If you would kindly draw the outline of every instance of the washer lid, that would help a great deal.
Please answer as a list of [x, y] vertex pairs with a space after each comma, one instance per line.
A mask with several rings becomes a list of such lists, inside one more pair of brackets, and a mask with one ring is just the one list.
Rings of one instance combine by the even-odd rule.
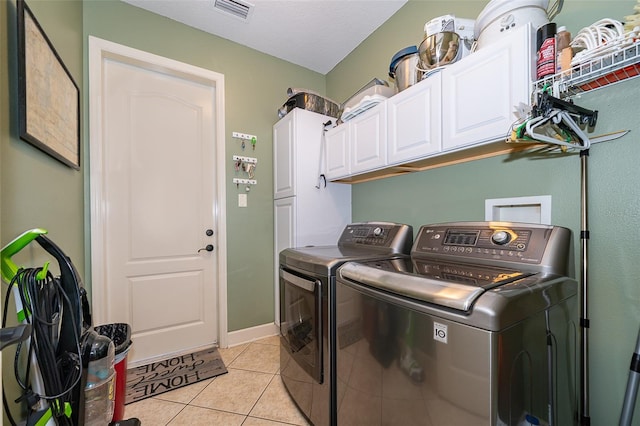
[[361, 263], [351, 262], [345, 264], [339, 270], [340, 278], [348, 280], [415, 300], [464, 312], [470, 312], [477, 299], [489, 290], [511, 283], [536, 274], [521, 271], [483, 266], [473, 266], [461, 264], [446, 264], [420, 261], [414, 259], [413, 271], [398, 271], [397, 263], [393, 261], [369, 261]]
[[313, 246], [307, 247], [289, 248], [281, 251], [279, 255], [279, 260], [280, 266], [292, 268], [312, 274], [319, 274], [323, 276], [334, 275], [338, 267], [347, 262], [354, 261], [364, 261], [382, 259], [389, 259], [403, 256], [408, 257], [408, 255], [402, 255], [393, 253], [386, 250], [374, 247], [351, 247], [329, 246]]
[[495, 20], [519, 8], [539, 8], [545, 10], [545, 14], [550, 0], [491, 0], [478, 16], [475, 23], [474, 32], [475, 39], [479, 39], [478, 38], [483, 29], [490, 25]]

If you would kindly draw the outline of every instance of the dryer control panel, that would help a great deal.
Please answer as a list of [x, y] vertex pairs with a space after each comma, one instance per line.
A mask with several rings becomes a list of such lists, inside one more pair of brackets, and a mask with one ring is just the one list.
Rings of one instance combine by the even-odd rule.
[[413, 239], [413, 228], [409, 225], [386, 222], [364, 222], [350, 224], [346, 226], [338, 242], [338, 246], [362, 246], [388, 248], [396, 249], [400, 252], [408, 253], [412, 245]]

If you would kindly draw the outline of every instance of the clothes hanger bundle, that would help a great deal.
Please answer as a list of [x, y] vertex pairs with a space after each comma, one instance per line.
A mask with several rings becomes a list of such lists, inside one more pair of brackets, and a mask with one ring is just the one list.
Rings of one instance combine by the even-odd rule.
[[537, 100], [527, 117], [516, 123], [512, 129], [510, 137], [506, 142], [543, 143], [559, 147], [564, 151], [569, 149], [588, 150], [591, 145], [591, 140], [582, 128], [587, 126], [592, 128], [596, 124], [598, 112], [589, 110], [578, 106], [570, 102], [553, 97], [545, 91], [537, 95]]

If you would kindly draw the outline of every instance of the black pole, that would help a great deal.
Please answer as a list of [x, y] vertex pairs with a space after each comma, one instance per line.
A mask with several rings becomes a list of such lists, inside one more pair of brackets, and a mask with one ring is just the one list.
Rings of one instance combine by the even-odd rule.
[[589, 327], [588, 308], [588, 242], [589, 238], [587, 206], [587, 161], [589, 153], [588, 149], [580, 151], [581, 165], [581, 232], [580, 236], [581, 242], [581, 278], [580, 307], [581, 347], [580, 372], [581, 400], [581, 410], [580, 425], [585, 426], [590, 426], [589, 403], [589, 348], [588, 331]]

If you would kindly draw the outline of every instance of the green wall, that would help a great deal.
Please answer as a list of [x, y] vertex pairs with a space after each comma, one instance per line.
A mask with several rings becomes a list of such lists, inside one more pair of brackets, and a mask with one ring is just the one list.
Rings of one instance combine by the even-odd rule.
[[[226, 159], [227, 195], [228, 329], [232, 331], [272, 322], [274, 317], [273, 251], [272, 126], [278, 120], [277, 110], [285, 101], [287, 87], [301, 87], [325, 93], [325, 76], [176, 22], [119, 1], [84, 1], [84, 29], [85, 37], [90, 35], [221, 73], [225, 76]], [[231, 156], [235, 154], [259, 158], [256, 173], [257, 185], [250, 189], [247, 208], [238, 208], [237, 194], [246, 192], [244, 187], [237, 188], [231, 181], [235, 175]], [[239, 142], [231, 137], [233, 131], [257, 135], [258, 141], [254, 152], [250, 147], [242, 151]]]
[[[1, 204], [0, 245], [5, 245], [26, 230], [38, 227], [45, 228], [52, 240], [62, 247], [66, 254], [72, 259], [80, 274], [84, 276], [85, 243], [84, 222], [83, 171], [76, 171], [66, 166], [20, 139], [18, 135], [17, 94], [17, 37], [15, 0], [0, 2], [0, 160]], [[82, 87], [83, 80], [82, 21], [82, 2], [50, 0], [46, 1], [30, 0], [28, 4], [78, 85]], [[52, 260], [34, 243], [13, 258], [17, 264], [27, 266], [41, 266], [45, 260]], [[3, 350], [3, 377], [12, 378], [14, 351], [13, 347]], [[18, 397], [18, 389], [14, 380], [9, 380], [4, 388], [9, 401]], [[8, 324], [13, 325], [16, 321], [14, 315], [8, 315]], [[2, 283], [2, 301], [8, 287]], [[15, 313], [15, 307], [10, 303], [9, 314]], [[16, 417], [20, 414], [17, 407], [11, 410]], [[52, 270], [58, 270], [54, 263]], [[9, 424], [5, 416], [4, 421]]]
[[[588, 206], [590, 238], [588, 267], [589, 283], [591, 414], [594, 426], [616, 424], [625, 390], [630, 358], [633, 352], [640, 322], [640, 286], [640, 263], [637, 248], [640, 235], [640, 173], [636, 163], [640, 157], [640, 125], [637, 106], [640, 93], [640, 80], [636, 79], [585, 95], [575, 101], [580, 105], [600, 112], [595, 134], [602, 134], [623, 129], [631, 130], [630, 134], [618, 140], [593, 145], [588, 160]], [[519, 156], [502, 156], [353, 186], [353, 220], [387, 220], [412, 224], [414, 228], [423, 224], [454, 220], [484, 220], [484, 199], [537, 195], [552, 195], [552, 223], [570, 228], [573, 232], [577, 272], [579, 271], [580, 191], [580, 161], [578, 155], [564, 155], [555, 158], [531, 155]], [[640, 425], [640, 420], [637, 415], [633, 424]]]
[[[256, 151], [249, 154], [258, 158], [257, 185], [249, 195], [249, 208], [237, 208], [237, 188], [228, 183], [227, 192], [228, 323], [230, 331], [267, 323], [273, 319], [272, 161], [271, 156], [272, 125], [277, 121], [276, 110], [285, 101], [287, 87], [305, 87], [342, 102], [373, 77], [386, 78], [389, 61], [398, 50], [421, 41], [424, 22], [447, 12], [470, 19], [478, 14], [487, 1], [411, 1], [328, 74], [324, 76], [115, 0], [66, 1], [62, 0], [29, 0], [30, 5], [80, 87], [86, 103], [87, 35], [91, 35], [225, 74], [227, 179], [235, 177], [230, 157], [243, 152], [231, 135], [232, 130], [259, 135]], [[575, 99], [578, 104], [601, 111], [596, 134], [631, 128], [631, 134], [622, 139], [593, 146], [590, 158], [589, 206], [591, 238], [590, 248], [591, 390], [592, 425], [615, 425], [620, 410], [629, 363], [640, 321], [638, 280], [640, 264], [634, 243], [640, 236], [639, 173], [634, 163], [639, 157], [637, 101], [640, 90], [640, 78]], [[553, 198], [553, 222], [579, 232], [579, 158], [573, 154], [558, 158], [514, 157], [502, 156], [353, 186], [353, 220], [392, 220], [415, 225], [446, 220], [482, 220], [485, 198], [550, 194]], [[0, 234], [3, 245], [26, 229], [39, 226], [49, 229], [51, 237], [65, 249], [90, 287], [88, 206], [87, 125], [84, 130], [82, 171], [71, 170], [17, 138], [15, 3], [11, 0], [0, 4], [0, 167], [1, 193]], [[634, 0], [600, 2], [566, 0], [564, 11], [555, 21], [566, 25], [572, 33], [602, 17], [620, 18], [632, 12]], [[19, 259], [30, 265], [40, 254], [30, 251]], [[6, 373], [12, 354], [4, 352], [3, 360]], [[83, 124], [89, 118], [84, 110]]]
[[[74, 261], [80, 273], [84, 273], [84, 237], [83, 220], [84, 204], [83, 189], [84, 185], [83, 172], [71, 169], [20, 139], [18, 135], [17, 96], [17, 46], [15, 1], [10, 1], [2, 3], [2, 44], [3, 50], [1, 79], [3, 88], [2, 95], [2, 144], [0, 148], [2, 155], [2, 224], [1, 232], [3, 245], [25, 230], [40, 227], [47, 229], [51, 238], [64, 249]], [[77, 85], [81, 87], [83, 82], [82, 19], [82, 3], [66, 1], [35, 1], [28, 1], [28, 4], [72, 75]]]
[[[363, 42], [331, 71], [326, 76], [328, 97], [342, 103], [373, 78], [387, 79], [391, 59], [399, 50], [412, 45], [419, 46], [424, 37], [424, 24], [433, 18], [448, 14], [462, 18], [475, 19], [482, 11], [488, 0], [453, 0], [445, 1], [423, 0], [409, 0], [397, 13]], [[582, 28], [604, 17], [608, 17], [619, 20], [632, 13], [635, 1], [631, 0], [616, 1], [612, 0], [601, 1], [585, 0], [565, 0], [562, 11], [554, 21], [565, 26], [574, 35]]]
[[[17, 64], [17, 38], [15, 1], [2, 2], [2, 58], [2, 70], [0, 77], [3, 89], [1, 93], [2, 110], [1, 147], [2, 214], [1, 233], [2, 246], [27, 229], [38, 227], [47, 229], [51, 238], [73, 259], [82, 276], [84, 271], [84, 237], [83, 220], [84, 204], [83, 189], [84, 185], [83, 172], [71, 169], [22, 140], [18, 137]], [[82, 87], [83, 78], [82, 25], [82, 3], [65, 1], [36, 1], [28, 4], [72, 75], [77, 85]], [[15, 257], [18, 262], [22, 259], [20, 255]], [[24, 260], [30, 261], [25, 255]]]
[[[617, 424], [631, 359], [640, 323], [640, 312], [637, 307], [640, 300], [640, 265], [636, 242], [640, 239], [640, 173], [637, 164], [640, 154], [638, 102], [640, 98], [640, 79], [635, 79], [604, 89], [584, 94], [574, 100], [577, 104], [600, 112], [595, 135], [625, 129], [631, 130], [630, 134], [616, 141], [598, 144], [592, 147], [589, 159], [589, 214], [591, 237], [589, 245], [589, 287], [591, 410], [592, 425], [603, 426]], [[423, 224], [454, 220], [484, 220], [484, 199], [491, 198], [543, 195], [552, 195], [552, 223], [573, 229], [576, 267], [579, 271], [580, 191], [580, 160], [578, 155], [544, 156], [503, 156], [440, 168], [418, 173], [353, 185], [353, 220], [386, 220], [408, 223], [416, 228]], [[373, 77], [384, 78], [390, 59], [399, 49], [422, 41], [422, 25], [431, 18], [450, 12], [461, 17], [476, 17], [486, 2], [468, 1], [445, 2], [411, 1], [327, 75], [327, 96], [342, 102]], [[575, 35], [579, 29], [605, 17], [621, 19], [632, 12], [635, 0], [598, 2], [566, 0], [563, 12], [554, 21], [564, 25]], [[637, 409], [634, 424], [640, 426], [640, 416]]]

